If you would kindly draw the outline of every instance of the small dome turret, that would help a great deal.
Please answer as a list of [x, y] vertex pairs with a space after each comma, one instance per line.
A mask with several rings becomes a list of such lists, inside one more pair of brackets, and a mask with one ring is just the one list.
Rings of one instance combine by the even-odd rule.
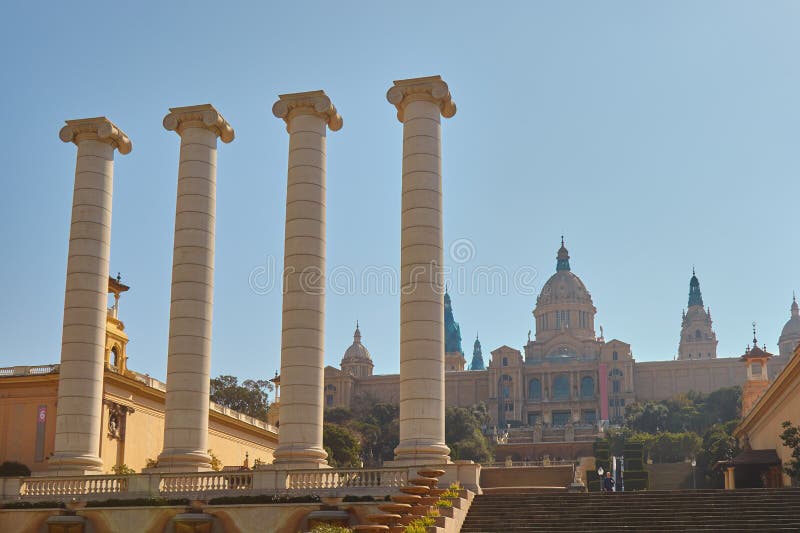
[[795, 348], [800, 344], [800, 309], [793, 293], [793, 300], [791, 306], [791, 313], [790, 318], [785, 324], [783, 328], [778, 342], [779, 346], [779, 356], [791, 356], [794, 352]]

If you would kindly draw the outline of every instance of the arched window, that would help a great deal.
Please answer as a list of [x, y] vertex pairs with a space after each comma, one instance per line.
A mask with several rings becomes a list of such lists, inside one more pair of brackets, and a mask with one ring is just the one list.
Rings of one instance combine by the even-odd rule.
[[111, 358], [110, 356], [112, 366], [117, 367], [119, 366], [119, 360], [118, 351], [116, 346], [114, 346], [111, 350]]
[[699, 340], [700, 338], [701, 340], [701, 332], [698, 328], [695, 333], [695, 338]]
[[529, 383], [529, 387], [528, 396], [530, 400], [535, 400], [540, 401], [542, 398], [542, 390], [541, 381], [537, 378], [533, 378]]
[[594, 396], [594, 381], [592, 377], [588, 376], [583, 376], [581, 380], [580, 392], [581, 396], [585, 398]]
[[503, 357], [502, 360], [502, 366], [508, 366], [508, 359], [507, 357]]
[[568, 399], [570, 395], [569, 380], [567, 376], [562, 374], [556, 377], [553, 382], [553, 399], [558, 400]]

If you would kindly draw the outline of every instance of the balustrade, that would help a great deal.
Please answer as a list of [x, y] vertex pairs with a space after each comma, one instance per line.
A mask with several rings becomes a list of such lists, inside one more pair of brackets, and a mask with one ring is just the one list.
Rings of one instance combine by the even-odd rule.
[[243, 491], [250, 490], [253, 485], [253, 472], [211, 472], [210, 473], [172, 474], [162, 474], [159, 486], [159, 492], [163, 494], [198, 493], [237, 491]]

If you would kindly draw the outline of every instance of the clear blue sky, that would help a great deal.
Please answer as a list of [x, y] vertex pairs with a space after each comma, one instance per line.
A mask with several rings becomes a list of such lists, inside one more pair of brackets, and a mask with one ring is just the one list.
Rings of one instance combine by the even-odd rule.
[[[165, 377], [173, 227], [179, 138], [160, 124], [169, 107], [212, 102], [236, 129], [236, 141], [219, 149], [215, 306], [212, 372], [255, 378], [270, 376], [279, 365], [281, 291], [258, 294], [250, 288], [250, 273], [272, 259], [281, 267], [288, 136], [270, 110], [279, 93], [325, 89], [345, 119], [344, 129], [328, 136], [328, 265], [339, 272], [399, 264], [401, 127], [384, 95], [394, 79], [439, 74], [448, 82], [460, 111], [443, 125], [445, 245], [468, 238], [476, 254], [459, 268], [470, 277], [478, 266], [536, 270], [536, 292], [553, 272], [560, 234], [565, 234], [574, 270], [590, 289], [607, 337], [631, 342], [637, 361], [671, 359], [677, 350], [681, 311], [686, 304], [692, 265], [696, 266], [706, 304], [712, 308], [721, 356], [739, 355], [750, 340], [750, 322], [759, 321], [760, 339], [775, 351], [780, 329], [788, 317], [792, 291], [800, 288], [796, 211], [800, 185], [800, 3], [735, 1], [677, 2], [297, 2], [197, 2], [129, 3], [89, 2], [17, 3], [6, 8], [0, 21], [3, 127], [0, 132], [3, 161], [0, 248], [0, 362], [2, 366], [58, 362], [75, 149], [57, 136], [64, 119], [107, 115], [131, 136], [134, 152], [116, 158], [111, 269], [133, 288], [122, 300], [121, 314], [130, 337], [130, 367], [160, 378]], [[399, 295], [358, 286], [353, 294], [328, 293], [325, 363], [337, 365], [358, 321], [379, 373], [398, 371]], [[486, 353], [504, 343], [520, 349], [533, 325], [534, 294], [455, 287], [451, 296], [469, 360], [476, 330]]]

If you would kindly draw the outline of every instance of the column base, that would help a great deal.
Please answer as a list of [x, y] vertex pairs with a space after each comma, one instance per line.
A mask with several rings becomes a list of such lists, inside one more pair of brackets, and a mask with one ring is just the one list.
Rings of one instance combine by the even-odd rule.
[[395, 459], [390, 462], [393, 466], [422, 465], [449, 464], [451, 461], [449, 456], [450, 450], [445, 444], [415, 441], [411, 441], [401, 442], [395, 450]]
[[91, 455], [77, 455], [55, 454], [48, 460], [48, 470], [37, 474], [43, 476], [74, 476], [97, 475], [103, 474], [102, 468], [103, 464], [99, 457]]
[[283, 446], [279, 445], [274, 454], [273, 466], [284, 469], [318, 469], [331, 468], [327, 463], [327, 454], [322, 448], [310, 447], [300, 447], [296, 445], [287, 445]]
[[203, 451], [195, 450], [188, 451], [184, 450], [165, 450], [159, 456], [157, 460], [157, 466], [151, 469], [147, 469], [148, 472], [156, 473], [179, 472], [204, 472], [211, 471], [211, 457]]

